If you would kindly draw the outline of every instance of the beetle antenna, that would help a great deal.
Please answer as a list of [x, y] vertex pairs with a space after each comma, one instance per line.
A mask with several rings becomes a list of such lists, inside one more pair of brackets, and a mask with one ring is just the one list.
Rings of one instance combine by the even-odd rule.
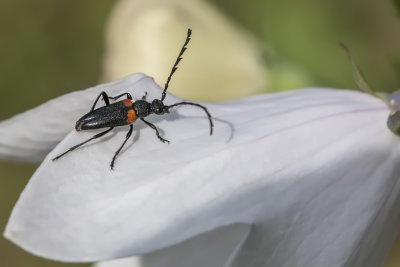
[[212, 117], [208, 111], [207, 108], [202, 105], [196, 103], [188, 102], [181, 102], [168, 106], [166, 106], [168, 109], [179, 105], [191, 105], [196, 106], [203, 109], [205, 113], [206, 113], [210, 124], [210, 135], [212, 135], [213, 131], [213, 124]]
[[187, 32], [187, 36], [184, 44], [178, 56], [169, 76], [166, 81], [164, 89], [162, 93], [161, 101], [163, 101], [164, 100], [166, 96], [166, 92], [168, 88], [169, 83], [173, 74], [174, 74], [177, 69], [177, 67], [182, 58], [183, 53], [186, 51], [187, 47], [186, 47], [190, 40], [190, 35], [191, 37], [192, 30], [189, 28]]

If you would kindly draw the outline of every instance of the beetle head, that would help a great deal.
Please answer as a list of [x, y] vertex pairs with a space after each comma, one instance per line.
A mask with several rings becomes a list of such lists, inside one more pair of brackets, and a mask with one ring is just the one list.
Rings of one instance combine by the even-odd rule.
[[168, 107], [164, 105], [162, 101], [159, 99], [154, 99], [151, 104], [151, 106], [152, 112], [158, 115], [164, 114], [169, 112], [168, 109]]

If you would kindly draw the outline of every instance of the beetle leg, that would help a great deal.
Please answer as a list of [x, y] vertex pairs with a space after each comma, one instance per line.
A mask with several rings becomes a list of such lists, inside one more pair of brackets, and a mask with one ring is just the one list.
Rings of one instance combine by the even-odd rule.
[[120, 152], [124, 146], [131, 135], [133, 130], [133, 126], [132, 125], [128, 125], [130, 126], [130, 130], [129, 130], [123, 143], [120, 147], [115, 153], [112, 160], [110, 165], [111, 169], [112, 170], [113, 170], [114, 164], [115, 161], [117, 156]]
[[126, 98], [132, 100], [132, 95], [131, 97], [130, 93], [122, 93], [122, 94], [112, 97], [108, 97], [111, 99], [115, 100], [125, 95], [128, 97]]
[[145, 92], [145, 94], [142, 98], [142, 100], [146, 100], [147, 96], [147, 92]]
[[98, 95], [98, 96], [95, 101], [90, 111], [91, 112], [93, 111], [97, 103], [101, 96], [102, 96], [104, 101], [105, 101], [106, 105], [107, 105], [111, 104], [109, 102], [109, 98], [107, 94], [103, 91]]
[[111, 131], [114, 127], [110, 127], [109, 129], [103, 132], [99, 133], [95, 135], [91, 138], [85, 141], [70, 148], [67, 151], [52, 159], [53, 161], [58, 159], [65, 155], [66, 154], [87, 143], [104, 135]]
[[157, 128], [156, 127], [156, 126], [142, 118], [141, 119], [142, 121], [150, 127], [156, 131], [156, 134], [160, 141], [169, 143], [170, 141], [165, 139], [161, 137]]

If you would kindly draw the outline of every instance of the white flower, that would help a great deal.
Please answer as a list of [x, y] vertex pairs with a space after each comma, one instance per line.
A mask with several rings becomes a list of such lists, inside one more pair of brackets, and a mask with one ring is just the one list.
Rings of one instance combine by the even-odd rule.
[[[52, 158], [74, 145], [92, 136], [93, 132], [74, 132], [73, 127], [76, 119], [88, 111], [97, 95], [104, 90], [110, 95], [128, 91], [137, 100], [148, 91], [148, 99], [159, 98], [162, 92], [151, 78], [138, 74], [118, 81], [62, 96], [0, 124], [0, 156], [27, 160], [40, 159], [51, 150], [24, 190], [13, 211], [4, 234], [9, 239], [31, 253], [55, 260], [77, 262], [100, 261], [145, 254], [141, 260], [127, 259], [141, 266], [233, 266], [379, 266], [396, 235], [398, 228], [400, 180], [400, 154], [399, 139], [386, 128], [386, 119], [390, 111], [385, 103], [366, 94], [352, 91], [324, 89], [307, 89], [257, 96], [230, 102], [206, 105], [215, 120], [214, 134], [210, 137], [208, 121], [202, 110], [192, 107], [181, 107], [170, 114], [148, 117], [162, 132], [163, 137], [171, 141], [170, 145], [159, 142], [151, 128], [138, 121], [134, 125], [134, 136], [117, 159], [114, 171], [110, 171], [109, 164], [115, 150], [121, 145], [127, 130], [124, 126], [114, 130], [110, 135], [82, 147], [53, 163]], [[169, 94], [165, 100], [168, 105], [180, 100]]]

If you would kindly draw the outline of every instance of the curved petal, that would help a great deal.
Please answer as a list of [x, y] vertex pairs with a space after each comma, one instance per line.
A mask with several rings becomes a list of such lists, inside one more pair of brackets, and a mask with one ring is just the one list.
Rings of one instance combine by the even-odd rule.
[[86, 139], [93, 134], [71, 132], [47, 157], [29, 182], [14, 209], [5, 232], [5, 236], [32, 253], [53, 259], [68, 261], [97, 261], [147, 253], [174, 245], [222, 226], [238, 223], [253, 224], [252, 230], [240, 249], [234, 251], [227, 266], [373, 266], [382, 259], [393, 238], [390, 233], [398, 230], [394, 218], [398, 218], [400, 158], [399, 140], [386, 127], [385, 123], [389, 110], [383, 102], [362, 93], [347, 91], [309, 89], [254, 97], [238, 101], [207, 106], [215, 120], [215, 135], [208, 136], [208, 123], [202, 111], [191, 107], [178, 108], [173, 115], [150, 118], [163, 132], [163, 136], [171, 141], [170, 146], [157, 141], [152, 129], [140, 123], [135, 124], [135, 142], [131, 141], [118, 158], [114, 171], [109, 170], [109, 160], [124, 138], [126, 132], [121, 129], [91, 145], [86, 146], [53, 163], [50, 159], [73, 145]]
[[126, 91], [139, 98], [143, 96], [145, 90], [156, 88], [158, 93], [158, 88], [152, 79], [142, 74], [135, 74], [115, 82], [100, 85], [81, 91], [73, 92], [59, 97], [49, 101], [35, 108], [13, 117], [4, 121], [0, 122], [0, 158], [31, 162], [40, 162], [74, 127], [76, 120], [89, 111], [94, 101], [101, 91], [105, 91], [111, 96]]

